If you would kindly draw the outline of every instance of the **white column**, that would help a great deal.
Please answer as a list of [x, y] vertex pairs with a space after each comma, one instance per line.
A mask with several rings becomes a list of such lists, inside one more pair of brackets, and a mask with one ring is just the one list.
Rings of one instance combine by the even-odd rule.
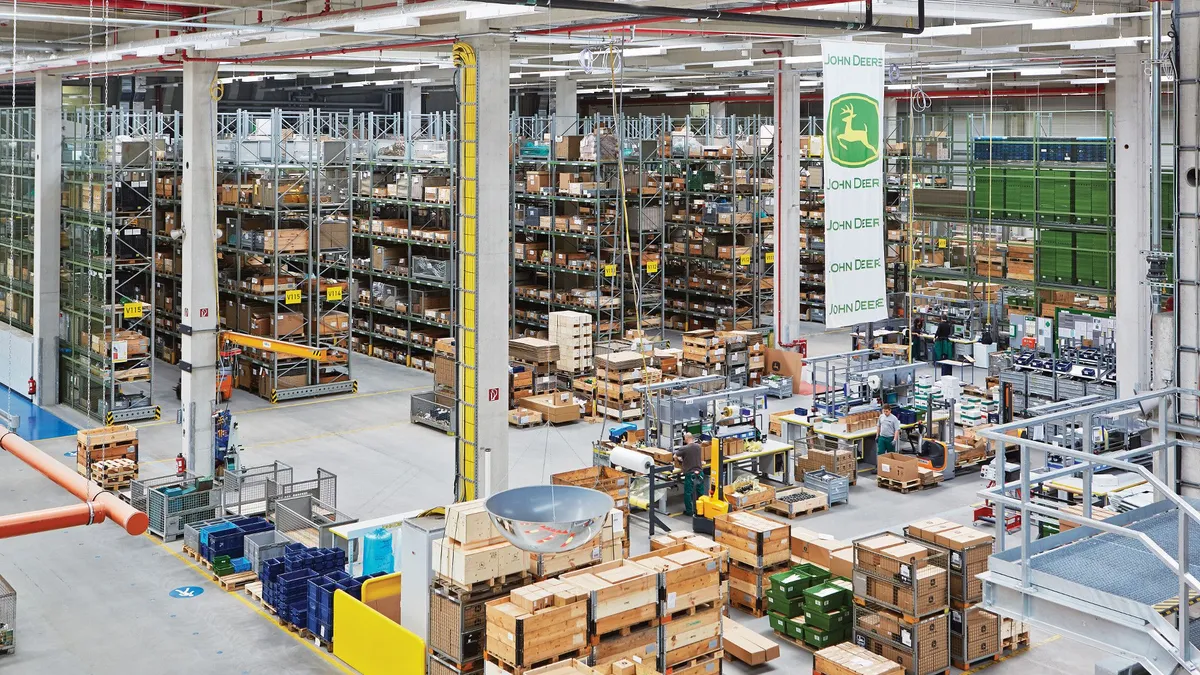
[[[1176, 118], [1180, 121], [1176, 142], [1180, 149], [1177, 154], [1175, 175], [1178, 204], [1176, 237], [1179, 254], [1177, 261], [1178, 295], [1175, 306], [1178, 327], [1177, 382], [1179, 386], [1194, 389], [1200, 386], [1200, 354], [1197, 350], [1200, 346], [1200, 290], [1195, 282], [1200, 279], [1200, 239], [1197, 232], [1197, 214], [1200, 210], [1200, 184], [1198, 160], [1200, 156], [1200, 131], [1197, 126], [1200, 113], [1200, 50], [1195, 49], [1200, 36], [1200, 18], [1197, 0], [1182, 0], [1171, 8], [1179, 13], [1177, 42], [1181, 45], [1175, 85]], [[1186, 449], [1181, 452], [1180, 478], [1192, 484], [1200, 483], [1200, 460], [1195, 451]], [[1198, 414], [1196, 397], [1183, 397], [1178, 413], [1187, 416]], [[1196, 489], [1185, 489], [1182, 493], [1189, 497], [1196, 497]], [[1195, 426], [1197, 419], [1185, 417], [1183, 421]], [[1170, 138], [1170, 130], [1164, 130], [1164, 138]]]
[[[58, 353], [60, 298], [60, 219], [62, 141], [63, 135], [62, 102], [62, 82], [57, 75], [39, 72], [36, 77], [34, 200], [34, 294], [33, 313], [34, 357], [33, 372], [38, 386], [34, 401], [39, 406], [58, 403]], [[22, 383], [13, 384], [18, 388]]]
[[781, 349], [799, 337], [800, 290], [799, 270], [800, 176], [799, 169], [800, 103], [797, 82], [799, 75], [794, 66], [784, 64], [776, 80], [775, 92], [777, 121], [775, 139], [776, 171], [775, 257], [776, 343]]
[[1116, 243], [1119, 260], [1115, 270], [1116, 342], [1119, 350], [1117, 364], [1119, 396], [1126, 397], [1149, 388], [1150, 369], [1150, 313], [1148, 288], [1144, 285], [1147, 268], [1142, 252], [1149, 248], [1150, 209], [1148, 171], [1150, 156], [1149, 82], [1145, 67], [1147, 55], [1135, 52], [1117, 54], [1115, 83], [1109, 86], [1105, 100], [1114, 117], [1116, 189], [1115, 193]]
[[559, 135], [578, 135], [577, 122], [578, 109], [577, 100], [577, 81], [568, 77], [554, 78], [554, 91], [555, 119], [554, 134]]
[[183, 410], [183, 452], [189, 469], [198, 475], [207, 476], [213, 473], [213, 432], [212, 417], [216, 395], [217, 310], [218, 306], [215, 265], [216, 245], [216, 198], [214, 145], [217, 104], [208, 89], [217, 71], [217, 63], [186, 62], [183, 67], [183, 160], [182, 221], [184, 232], [182, 250], [183, 267], [182, 276], [181, 368], [182, 372], [181, 403]]
[[[475, 50], [478, 64], [478, 84], [477, 207], [478, 211], [477, 304], [477, 335], [480, 354], [478, 369], [478, 409], [477, 432], [480, 453], [475, 460], [481, 476], [485, 464], [482, 451], [490, 447], [490, 476], [486, 484], [491, 494], [507, 488], [509, 471], [508, 444], [508, 375], [507, 344], [510, 334], [510, 210], [509, 197], [510, 171], [509, 116], [509, 65], [510, 43], [508, 38], [489, 37], [467, 40]], [[489, 401], [489, 390], [498, 390], [497, 400]]]
[[414, 116], [419, 116], [422, 112], [422, 89], [420, 85], [405, 83], [402, 88], [402, 109], [407, 125], [407, 120]]

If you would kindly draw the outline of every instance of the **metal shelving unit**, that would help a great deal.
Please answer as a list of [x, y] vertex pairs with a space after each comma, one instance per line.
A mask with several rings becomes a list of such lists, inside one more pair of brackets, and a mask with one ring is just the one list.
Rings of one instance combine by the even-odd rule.
[[430, 114], [407, 117], [401, 114], [382, 115], [362, 114], [356, 123], [362, 134], [354, 145], [354, 225], [349, 270], [357, 286], [352, 342], [356, 351], [424, 370], [433, 370], [433, 346], [438, 339], [453, 335], [455, 310], [454, 269], [457, 168], [454, 148], [456, 124], [453, 114]]
[[33, 299], [33, 226], [34, 108], [10, 108], [0, 111], [0, 232], [3, 236], [0, 240], [0, 322], [27, 332], [32, 332]]
[[157, 417], [161, 413], [153, 401], [155, 322], [155, 271], [151, 231], [157, 215], [153, 189], [160, 152], [166, 148], [166, 131], [161, 117], [153, 113], [131, 113], [113, 109], [93, 108], [67, 113], [65, 121], [63, 169], [64, 204], [62, 212], [67, 244], [63, 257], [61, 308], [63, 326], [60, 338], [60, 401], [109, 424]]

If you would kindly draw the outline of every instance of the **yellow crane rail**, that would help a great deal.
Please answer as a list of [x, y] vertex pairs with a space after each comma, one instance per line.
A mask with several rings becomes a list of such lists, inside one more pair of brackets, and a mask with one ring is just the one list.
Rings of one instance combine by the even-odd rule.
[[243, 347], [256, 349], [293, 357], [297, 357], [324, 363], [339, 362], [345, 362], [348, 356], [345, 351], [326, 347], [316, 347], [288, 342], [265, 337], [229, 331], [222, 331], [220, 337], [223, 341]]

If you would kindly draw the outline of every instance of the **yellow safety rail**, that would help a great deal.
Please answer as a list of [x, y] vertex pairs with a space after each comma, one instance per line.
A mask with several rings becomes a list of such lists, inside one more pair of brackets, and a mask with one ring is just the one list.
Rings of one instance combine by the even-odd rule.
[[476, 499], [479, 467], [477, 460], [477, 394], [478, 390], [476, 310], [477, 288], [477, 199], [478, 71], [475, 50], [465, 42], [456, 42], [451, 51], [459, 76], [458, 99], [458, 229], [456, 238], [458, 247], [457, 330], [456, 340], [457, 382], [458, 386], [455, 496], [457, 501], [470, 501]]
[[258, 336], [228, 331], [224, 331], [219, 335], [223, 341], [243, 347], [252, 348], [288, 356], [297, 357], [322, 362], [344, 362], [347, 358], [347, 353], [324, 347], [314, 347]]
[[334, 596], [334, 612], [333, 651], [335, 656], [363, 675], [422, 675], [426, 674], [425, 643], [421, 638], [386, 616], [341, 590], [336, 590]]

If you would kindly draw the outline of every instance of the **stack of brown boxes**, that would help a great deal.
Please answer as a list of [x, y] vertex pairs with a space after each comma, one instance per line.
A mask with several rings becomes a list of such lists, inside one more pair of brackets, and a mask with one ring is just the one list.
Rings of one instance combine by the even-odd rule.
[[658, 649], [662, 657], [657, 664], [663, 672], [680, 670], [679, 664], [690, 661], [719, 662], [719, 652], [714, 659], [705, 658], [721, 649], [721, 614], [723, 603], [720, 575], [720, 554], [693, 548], [685, 543], [677, 543], [634, 558], [636, 562], [656, 572], [661, 606], [661, 626], [656, 629]]
[[589, 603], [588, 594], [574, 584], [552, 579], [515, 589], [508, 597], [489, 601], [486, 605], [487, 639], [486, 660], [502, 673], [524, 673], [529, 669], [564, 659], [588, 657], [590, 652], [588, 641], [588, 627]]
[[987, 570], [989, 557], [993, 551], [994, 539], [992, 535], [939, 518], [916, 521], [904, 529], [908, 536], [949, 550], [950, 622], [951, 661], [962, 670], [970, 664], [998, 654], [1001, 650], [1000, 617], [974, 605], [982, 600], [982, 581], [976, 577]]
[[944, 550], [926, 545], [918, 540], [889, 534], [883, 534], [855, 541], [853, 582], [856, 599], [854, 628], [856, 644], [902, 665], [909, 675], [924, 675], [945, 670], [950, 662], [948, 613], [949, 597], [948, 555]]
[[473, 590], [482, 585], [496, 586], [513, 578], [524, 578], [527, 573], [526, 560], [522, 552], [506, 540], [494, 526], [482, 499], [450, 505], [446, 510], [445, 538], [435, 540], [432, 547], [433, 567], [436, 574], [444, 580], [465, 589]]
[[806, 472], [824, 470], [846, 477], [852, 485], [856, 484], [857, 470], [856, 451], [848, 447], [840, 448], [837, 441], [809, 433], [809, 443], [798, 445], [795, 463], [795, 471], [798, 482]]
[[555, 365], [558, 372], [574, 375], [582, 375], [592, 371], [594, 366], [593, 357], [593, 335], [592, 316], [586, 313], [571, 311], [557, 311], [549, 313], [548, 335], [550, 341], [559, 346], [559, 358]]
[[715, 541], [727, 549], [730, 560], [729, 583], [730, 588], [729, 601], [731, 605], [756, 616], [764, 616], [767, 604], [766, 592], [770, 587], [770, 575], [787, 569], [790, 563], [791, 548], [788, 526], [779, 522], [745, 512], [735, 512], [719, 515], [715, 519]]
[[748, 335], [754, 334], [748, 331], [738, 331], [717, 331], [715, 335], [723, 341], [725, 352], [726, 375], [729, 382], [745, 385], [749, 382], [749, 368]]
[[823, 675], [903, 675], [905, 671], [902, 666], [896, 663], [854, 644], [843, 643], [820, 650], [814, 655], [813, 672]]
[[791, 553], [794, 559], [798, 559], [812, 563], [827, 569], [835, 577], [852, 578], [854, 561], [853, 546], [852, 542], [838, 539], [828, 534], [820, 533], [797, 526], [793, 526], [790, 531], [791, 545]]
[[655, 661], [659, 652], [658, 646], [659, 600], [658, 575], [655, 570], [629, 560], [618, 560], [593, 567], [563, 574], [560, 579], [581, 589], [590, 603], [589, 625], [588, 630], [591, 654], [595, 662], [609, 662], [632, 657]]
[[756, 386], [761, 384], [762, 378], [765, 372], [766, 358], [766, 344], [762, 334], [757, 332], [749, 332], [747, 342], [748, 364], [748, 370], [749, 386]]
[[595, 398], [596, 412], [614, 420], [625, 421], [641, 419], [643, 415], [641, 393], [633, 388], [643, 380], [644, 368], [650, 362], [643, 355], [632, 351], [624, 351], [595, 356], [596, 371]]
[[695, 377], [709, 375], [725, 375], [726, 352], [724, 341], [714, 331], [701, 329], [683, 333], [683, 360], [680, 366], [680, 374], [684, 377]]

